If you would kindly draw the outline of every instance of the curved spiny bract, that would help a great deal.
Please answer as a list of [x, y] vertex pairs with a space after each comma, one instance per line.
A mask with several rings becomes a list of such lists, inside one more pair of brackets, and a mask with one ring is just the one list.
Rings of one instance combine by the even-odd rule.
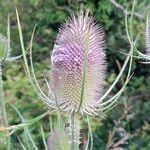
[[[105, 51], [105, 47], [104, 34], [100, 26], [94, 21], [93, 17], [88, 14], [82, 11], [77, 14], [73, 14], [69, 20], [61, 27], [55, 43], [51, 58], [52, 66], [51, 77], [51, 81], [50, 85], [53, 93], [54, 93], [56, 103], [60, 110], [70, 113], [71, 112], [77, 112], [80, 104], [80, 113], [98, 114], [95, 111], [102, 93], [103, 87], [103, 83], [105, 76], [106, 64]], [[82, 85], [84, 81], [84, 86]]]

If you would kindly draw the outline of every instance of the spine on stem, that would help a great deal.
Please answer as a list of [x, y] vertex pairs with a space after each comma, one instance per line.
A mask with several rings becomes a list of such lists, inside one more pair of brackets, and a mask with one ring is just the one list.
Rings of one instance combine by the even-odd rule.
[[[5, 101], [3, 87], [2, 73], [2, 69], [1, 64], [0, 62], [0, 126], [7, 127], [8, 125], [7, 115], [5, 105], [6, 102]], [[6, 134], [6, 144], [7, 150], [10, 150], [10, 141], [9, 136], [8, 138]]]
[[71, 145], [71, 150], [79, 150], [80, 140], [80, 120], [78, 115], [73, 113], [72, 113], [70, 117], [69, 123], [69, 127], [67, 127], [67, 129]]
[[4, 93], [3, 88], [2, 72], [1, 64], [0, 65], [0, 126], [2, 126], [6, 127], [8, 124], [6, 112], [5, 105]]

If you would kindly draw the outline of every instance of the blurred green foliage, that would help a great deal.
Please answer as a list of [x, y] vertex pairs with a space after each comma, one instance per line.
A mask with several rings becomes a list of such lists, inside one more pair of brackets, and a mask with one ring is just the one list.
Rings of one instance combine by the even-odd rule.
[[[106, 51], [107, 55], [108, 67], [106, 83], [106, 89], [108, 88], [118, 74], [119, 70], [117, 63], [117, 60], [122, 67], [125, 56], [121, 52], [128, 53], [130, 46], [128, 42], [125, 30], [125, 14], [117, 9], [109, 0], [87, 0], [86, 2], [82, 1], [60, 0], [6, 0], [8, 1], [0, 0], [0, 33], [7, 34], [7, 16], [9, 13], [11, 26], [11, 44], [13, 51], [13, 55], [17, 55], [21, 54], [21, 51], [19, 39], [15, 11], [15, 6], [18, 8], [25, 42], [27, 49], [33, 29], [36, 24], [36, 29], [33, 47], [33, 57], [36, 75], [44, 91], [48, 91], [43, 83], [43, 74], [49, 77], [50, 65], [50, 54], [53, 48], [53, 45], [58, 32], [58, 29], [65, 21], [68, 17], [70, 11], [77, 11], [80, 5], [82, 4], [91, 11], [98, 23], [101, 23], [106, 35], [106, 41], [107, 47]], [[142, 64], [137, 60], [134, 60], [133, 72], [134, 74], [123, 95], [120, 99], [120, 104], [115, 109], [108, 113], [108, 118], [105, 120], [100, 120], [97, 118], [93, 119], [92, 124], [92, 128], [94, 139], [94, 150], [105, 149], [107, 144], [111, 141], [111, 144], [117, 144], [124, 136], [128, 135], [130, 136], [115, 147], [124, 149], [137, 150], [137, 149], [144, 150], [150, 149], [150, 101], [149, 103], [150, 95], [150, 67]], [[10, 125], [17, 124], [21, 121], [17, 114], [9, 103], [14, 104], [17, 108], [26, 119], [31, 119], [41, 114], [47, 110], [44, 104], [38, 100], [37, 96], [32, 89], [25, 74], [22, 60], [15, 61], [17, 62], [4, 64], [4, 72], [3, 76], [5, 93], [7, 100], [7, 110]], [[47, 116], [38, 123], [33, 125], [29, 128], [39, 149], [43, 149], [42, 138], [40, 132], [40, 125], [44, 126], [43, 127], [47, 139], [50, 130], [49, 123], [49, 118]], [[145, 19], [140, 20], [134, 16], [133, 27], [133, 34], [134, 38], [140, 34], [137, 44], [138, 49], [143, 52], [145, 48], [144, 38], [145, 24]], [[24, 134], [22, 130], [12, 135], [11, 141], [13, 146], [12, 149], [21, 149], [19, 145], [18, 136], [24, 141]], [[135, 12], [142, 13], [145, 11], [145, 7], [149, 4], [148, 0], [138, 0], [136, 5]], [[130, 11], [132, 7], [133, 1], [121, 0], [116, 0], [119, 3]], [[122, 86], [121, 81], [113, 91], [112, 95]], [[115, 132], [111, 140], [111, 133]]]

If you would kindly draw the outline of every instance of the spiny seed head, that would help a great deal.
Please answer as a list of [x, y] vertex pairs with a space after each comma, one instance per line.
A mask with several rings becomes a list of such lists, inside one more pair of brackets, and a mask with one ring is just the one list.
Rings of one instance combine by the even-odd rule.
[[55, 43], [51, 58], [52, 65], [51, 78], [51, 87], [53, 92], [55, 96], [55, 100], [58, 107], [63, 111], [71, 112], [73, 111], [77, 111], [80, 104], [80, 109], [81, 113], [86, 112], [92, 111], [96, 107], [99, 100], [101, 96], [103, 88], [103, 83], [105, 75], [106, 66], [104, 34], [100, 26], [94, 21], [93, 17], [89, 15], [89, 13], [81, 11], [81, 12], [75, 15], [72, 15], [70, 19], [61, 27]]

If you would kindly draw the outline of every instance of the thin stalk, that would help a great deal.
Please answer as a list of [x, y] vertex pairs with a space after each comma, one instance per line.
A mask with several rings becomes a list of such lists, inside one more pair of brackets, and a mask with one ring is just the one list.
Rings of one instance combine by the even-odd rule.
[[41, 128], [41, 130], [43, 142], [45, 149], [46, 150], [48, 150], [47, 143], [46, 145], [45, 137], [42, 125]]
[[87, 114], [87, 119], [89, 132], [90, 140], [90, 149], [88, 150], [92, 150], [93, 148], [93, 136], [90, 124], [90, 121], [88, 116]]
[[23, 150], [27, 150], [20, 138], [18, 137], [19, 142]]

